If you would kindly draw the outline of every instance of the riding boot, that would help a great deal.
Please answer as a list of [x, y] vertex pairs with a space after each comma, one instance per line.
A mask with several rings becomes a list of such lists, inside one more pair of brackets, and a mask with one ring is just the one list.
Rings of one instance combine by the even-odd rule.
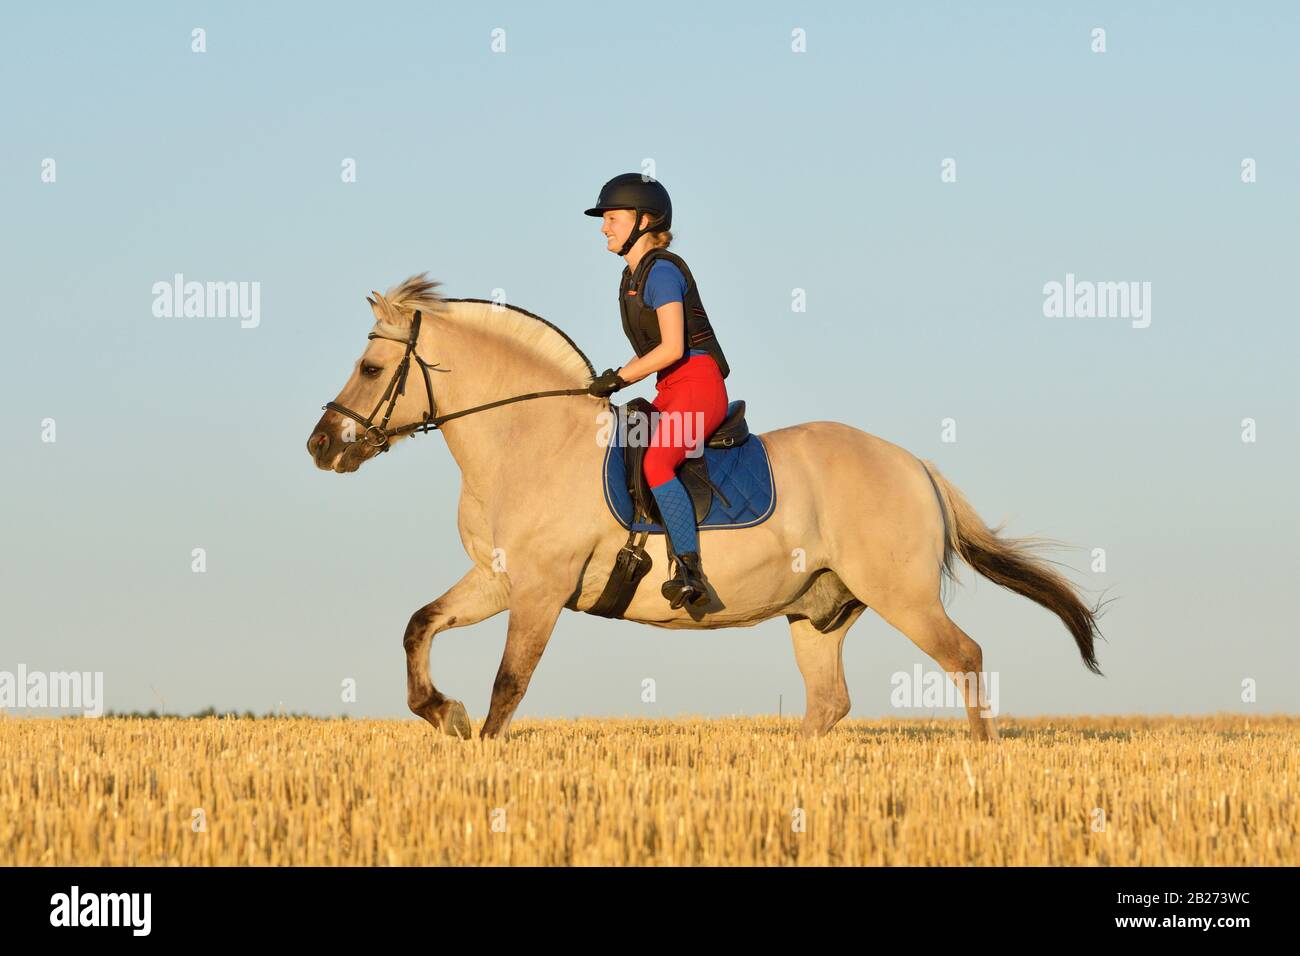
[[660, 589], [675, 610], [687, 602], [693, 607], [708, 601], [707, 595], [699, 565], [698, 537], [693, 503], [681, 481], [676, 477], [651, 488], [660, 512], [668, 539], [668, 550], [676, 565], [676, 573]]
[[692, 608], [702, 607], [708, 603], [709, 599], [698, 552], [689, 552], [679, 555], [674, 555], [676, 570], [675, 576], [664, 583], [661, 590], [673, 609], [678, 609], [685, 604]]

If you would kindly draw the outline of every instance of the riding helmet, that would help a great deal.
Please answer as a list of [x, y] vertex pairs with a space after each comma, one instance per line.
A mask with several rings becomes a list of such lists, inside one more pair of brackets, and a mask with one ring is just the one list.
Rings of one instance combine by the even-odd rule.
[[[624, 256], [643, 233], [668, 230], [671, 226], [672, 208], [667, 190], [656, 180], [647, 178], [638, 173], [627, 173], [616, 176], [602, 187], [595, 205], [585, 211], [585, 215], [599, 217], [609, 209], [633, 209], [636, 215], [634, 228], [618, 254]], [[640, 220], [643, 212], [657, 217], [647, 229], [640, 229]]]

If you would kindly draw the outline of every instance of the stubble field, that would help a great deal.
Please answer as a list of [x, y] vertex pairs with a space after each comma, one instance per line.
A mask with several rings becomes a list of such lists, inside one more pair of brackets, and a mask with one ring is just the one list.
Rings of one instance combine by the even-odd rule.
[[0, 864], [23, 865], [1295, 865], [1300, 858], [1297, 778], [1300, 773], [1300, 717], [1201, 717], [1002, 718], [1000, 743], [973, 745], [964, 720], [846, 720], [822, 740], [805, 741], [792, 718], [518, 720], [506, 741], [461, 741], [437, 735], [422, 721], [270, 719], [0, 719]]

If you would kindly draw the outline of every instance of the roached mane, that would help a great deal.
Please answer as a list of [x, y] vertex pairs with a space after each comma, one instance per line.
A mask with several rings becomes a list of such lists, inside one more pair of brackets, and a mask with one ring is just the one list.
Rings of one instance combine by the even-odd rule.
[[[494, 310], [492, 300], [468, 298], [444, 298], [436, 290], [442, 283], [427, 278], [426, 272], [408, 278], [382, 295], [373, 294], [392, 324], [408, 328], [415, 309], [454, 321], [483, 324], [486, 331], [506, 335], [522, 347], [537, 353], [540, 359], [551, 361], [572, 375], [575, 381], [585, 381], [596, 374], [589, 359], [564, 331], [538, 315], [507, 303]], [[447, 307], [455, 303], [465, 303], [465, 308], [452, 309]]]

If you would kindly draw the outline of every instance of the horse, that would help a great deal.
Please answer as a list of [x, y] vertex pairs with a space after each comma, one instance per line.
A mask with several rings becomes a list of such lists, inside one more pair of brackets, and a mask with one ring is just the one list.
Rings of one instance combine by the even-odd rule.
[[[486, 300], [445, 298], [423, 272], [367, 299], [375, 318], [369, 340], [346, 383], [312, 430], [306, 446], [318, 469], [347, 474], [414, 434], [440, 430], [462, 476], [457, 527], [471, 567], [448, 591], [412, 613], [404, 633], [408, 708], [439, 731], [466, 740], [474, 735], [464, 704], [439, 692], [428, 673], [431, 642], [437, 634], [509, 611], [507, 637], [480, 738], [504, 737], [563, 609], [588, 611], [600, 596], [626, 534], [605, 503], [599, 481], [612, 402], [586, 392], [595, 367], [560, 328], [521, 307]], [[986, 704], [982, 649], [946, 613], [941, 594], [959, 559], [987, 578], [1058, 615], [1090, 671], [1101, 675], [1094, 649], [1100, 604], [1090, 609], [1075, 586], [1038, 554], [1044, 538], [1008, 538], [986, 525], [963, 495], [935, 466], [888, 441], [839, 422], [814, 421], [761, 433], [780, 502], [768, 519], [752, 527], [699, 532], [711, 599], [705, 607], [672, 609], [648, 574], [621, 617], [660, 628], [708, 629], [750, 626], [784, 614], [807, 695], [800, 734], [811, 739], [827, 734], [851, 709], [841, 650], [849, 629], [868, 607], [932, 658], [958, 685], [974, 741], [997, 741], [998, 733]]]

